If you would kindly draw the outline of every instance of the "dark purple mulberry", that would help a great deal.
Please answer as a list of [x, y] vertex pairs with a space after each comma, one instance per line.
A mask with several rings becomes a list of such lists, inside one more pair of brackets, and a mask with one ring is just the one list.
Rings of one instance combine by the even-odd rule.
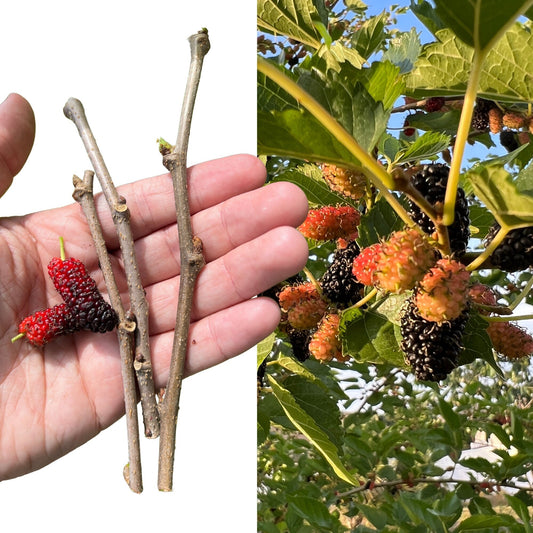
[[68, 308], [70, 314], [76, 322], [78, 328], [103, 333], [112, 330], [116, 327], [118, 320], [117, 314], [113, 309], [103, 298], [97, 288], [96, 283], [88, 274], [82, 262], [73, 258], [63, 260], [59, 258], [53, 258], [48, 265], [48, 271], [56, 289], [62, 297]]
[[[421, 170], [414, 175], [412, 181], [413, 186], [424, 196], [429, 203], [433, 205], [444, 202], [449, 172], [449, 168], [446, 164], [436, 163], [434, 164], [424, 165]], [[458, 187], [455, 208], [455, 213], [454, 222], [448, 228], [451, 250], [458, 258], [465, 253], [470, 235], [470, 229], [469, 206], [463, 189]], [[410, 214], [414, 220], [426, 233], [431, 235], [435, 230], [434, 226], [429, 217], [422, 212], [417, 205], [410, 201]]]
[[457, 365], [459, 355], [463, 349], [462, 338], [469, 316], [469, 310], [465, 309], [459, 317], [453, 320], [440, 323], [427, 321], [420, 316], [414, 302], [411, 297], [406, 303], [402, 311], [400, 329], [402, 337], [400, 347], [404, 354], [406, 362], [413, 370], [417, 379], [424, 381], [439, 381], [445, 379]]
[[[526, 227], [512, 230], [507, 234], [500, 245], [495, 249], [490, 258], [492, 266], [507, 272], [514, 272], [526, 269], [533, 264], [533, 227]], [[484, 240], [485, 247], [489, 245], [500, 228], [499, 223], [494, 223]]]
[[330, 301], [336, 304], [347, 306], [354, 303], [360, 299], [364, 286], [357, 281], [352, 273], [353, 261], [359, 254], [359, 248], [355, 241], [350, 241], [346, 248], [342, 248], [335, 251], [334, 259], [328, 269], [323, 276], [320, 283], [324, 294]]

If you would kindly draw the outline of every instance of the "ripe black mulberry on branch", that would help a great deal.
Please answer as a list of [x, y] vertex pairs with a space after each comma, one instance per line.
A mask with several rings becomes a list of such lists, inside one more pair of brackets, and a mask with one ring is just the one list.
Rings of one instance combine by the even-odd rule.
[[[449, 172], [449, 168], [446, 164], [436, 163], [434, 164], [424, 165], [421, 170], [414, 175], [412, 181], [413, 186], [421, 193], [430, 204], [434, 206], [438, 203], [444, 203]], [[465, 253], [470, 235], [470, 225], [469, 208], [467, 200], [463, 189], [459, 187], [457, 191], [454, 222], [448, 228], [451, 250], [458, 258]], [[426, 233], [431, 235], [435, 230], [433, 223], [426, 214], [422, 213], [419, 207], [410, 201], [410, 215], [415, 221]]]
[[440, 323], [427, 321], [420, 316], [413, 300], [409, 299], [402, 311], [400, 328], [402, 337], [400, 347], [404, 354], [406, 362], [411, 366], [417, 379], [424, 381], [439, 381], [445, 379], [457, 365], [459, 355], [463, 349], [462, 338], [469, 316], [469, 310], [465, 309], [459, 317], [453, 320]]
[[347, 306], [355, 302], [361, 298], [363, 288], [362, 284], [358, 283], [352, 273], [352, 269], [353, 261], [359, 253], [359, 248], [355, 241], [350, 241], [346, 247], [335, 251], [334, 259], [328, 269], [323, 276], [321, 280], [321, 285], [324, 295], [332, 302], [340, 305]]
[[[526, 269], [533, 264], [533, 227], [526, 227], [512, 230], [505, 236], [502, 242], [493, 252], [490, 259], [493, 266], [507, 272], [514, 272]], [[499, 223], [494, 223], [483, 242], [488, 246], [500, 229]]]

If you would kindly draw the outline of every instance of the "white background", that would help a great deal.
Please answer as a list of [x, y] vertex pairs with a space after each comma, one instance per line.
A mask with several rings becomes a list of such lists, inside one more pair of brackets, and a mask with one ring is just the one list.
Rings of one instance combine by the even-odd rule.
[[[186, 2], [159, 0], [155, 2], [98, 0], [2, 2], [0, 42], [1, 57], [0, 101], [13, 91], [24, 95], [34, 108], [37, 125], [36, 141], [28, 162], [0, 203], [0, 216], [19, 214], [72, 203], [71, 174], [81, 175], [90, 165], [74, 125], [62, 115], [63, 104], [72, 96], [82, 100], [92, 128], [116, 185], [165, 172], [155, 141], [160, 136], [174, 142], [189, 63], [188, 36], [205, 27], [209, 30], [211, 49], [206, 58], [195, 110], [190, 142], [189, 165], [233, 153], [256, 153], [255, 92], [255, 3], [249, 0]], [[127, 460], [126, 430], [123, 419], [88, 443], [40, 471], [0, 483], [1, 530], [34, 531], [134, 531], [167, 529], [186, 532], [255, 532], [255, 350], [251, 350], [240, 357], [184, 381], [178, 427], [174, 493], [157, 492], [157, 441], [142, 440], [144, 491], [140, 496], [131, 492], [123, 480], [122, 469]]]

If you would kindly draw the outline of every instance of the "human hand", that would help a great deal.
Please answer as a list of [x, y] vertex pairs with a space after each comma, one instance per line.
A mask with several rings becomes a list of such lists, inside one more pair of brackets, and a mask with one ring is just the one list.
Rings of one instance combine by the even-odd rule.
[[[57, 338], [40, 350], [22, 340], [11, 344], [21, 318], [60, 302], [47, 273], [47, 263], [59, 250], [59, 236], [64, 236], [67, 255], [82, 260], [104, 294], [105, 289], [87, 224], [79, 206], [73, 204], [66, 207], [0, 220], [0, 344], [0, 479], [12, 478], [42, 467], [87, 441], [119, 418], [124, 410], [119, 351], [115, 333], [97, 334], [83, 332]], [[295, 228], [306, 217], [307, 199], [298, 188], [286, 182], [263, 186], [266, 170], [254, 156], [239, 155], [200, 164], [189, 169], [190, 197], [193, 231], [203, 242], [206, 263], [197, 280], [186, 371], [189, 375], [215, 365], [248, 349], [270, 333], [279, 322], [279, 309], [273, 300], [254, 296], [299, 271], [307, 260], [307, 244]], [[171, 180], [168, 173], [118, 188], [129, 206], [138, 262], [150, 309], [150, 338], [156, 387], [165, 386], [172, 345], [179, 281], [179, 251]], [[11, 95], [0, 107], [0, 195], [7, 190], [13, 177], [22, 167], [31, 149], [34, 133], [33, 113], [28, 103], [18, 95]], [[121, 256], [113, 223], [104, 198], [96, 195], [96, 205], [123, 299], [127, 306], [127, 287], [120, 268]]]

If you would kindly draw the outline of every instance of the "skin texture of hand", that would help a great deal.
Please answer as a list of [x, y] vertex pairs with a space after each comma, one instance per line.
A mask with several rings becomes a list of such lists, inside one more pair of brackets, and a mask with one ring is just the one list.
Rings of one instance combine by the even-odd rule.
[[[23, 339], [12, 344], [19, 322], [29, 314], [62, 302], [47, 274], [47, 265], [51, 258], [59, 255], [59, 235], [65, 238], [66, 255], [82, 260], [104, 294], [105, 289], [87, 224], [80, 207], [73, 205], [0, 221], [0, 480], [15, 477], [42, 467], [87, 441], [122, 416], [124, 408], [119, 354], [116, 333], [98, 334], [83, 332], [57, 338], [42, 349], [36, 348]], [[254, 156], [238, 155], [200, 164], [189, 169], [190, 197], [193, 231], [203, 241], [206, 264], [197, 280], [186, 371], [189, 375], [220, 363], [245, 351], [273, 331], [279, 320], [279, 309], [273, 300], [254, 296], [301, 270], [307, 260], [307, 244], [295, 228], [306, 216], [307, 202], [303, 193], [290, 183], [277, 183], [264, 187], [265, 169]], [[150, 336], [156, 387], [165, 386], [173, 337], [179, 281], [179, 251], [171, 180], [168, 173], [118, 188], [129, 206], [140, 271], [150, 307]], [[15, 175], [22, 167], [32, 147], [35, 125], [31, 107], [21, 96], [11, 95], [0, 107], [0, 195], [6, 191]], [[97, 195], [96, 204], [124, 303], [127, 308], [127, 289], [121, 267], [121, 256], [113, 224], [104, 198]]]

